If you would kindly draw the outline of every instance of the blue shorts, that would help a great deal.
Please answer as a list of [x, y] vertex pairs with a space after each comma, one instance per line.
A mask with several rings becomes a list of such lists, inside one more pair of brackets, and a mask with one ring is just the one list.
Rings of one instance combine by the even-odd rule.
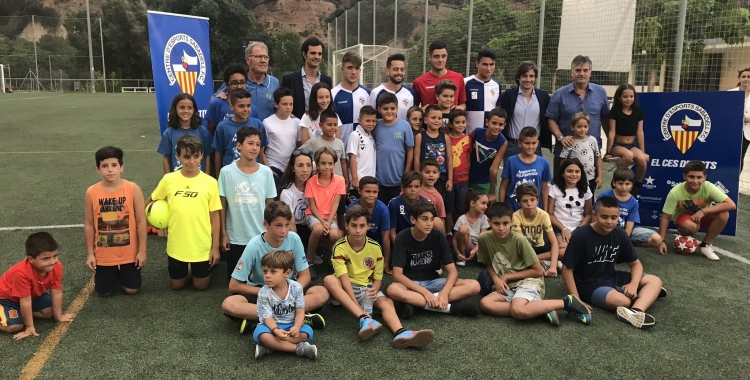
[[641, 244], [645, 243], [649, 240], [652, 235], [656, 234], [656, 232], [650, 229], [645, 228], [641, 227], [634, 227], [630, 237], [631, 242], [635, 244]]
[[[0, 326], [19, 325], [23, 325], [24, 323], [20, 310], [20, 304], [10, 301], [11, 300], [0, 299]], [[32, 312], [38, 312], [51, 307], [51, 296], [49, 292], [47, 292], [37, 298], [32, 300]]]
[[[261, 334], [267, 333], [272, 334], [272, 331], [265, 324], [259, 323], [255, 329], [253, 334], [253, 338], [256, 344], [260, 344], [259, 338]], [[312, 328], [308, 325], [303, 324], [300, 329], [300, 333], [306, 333], [308, 336], [307, 342], [311, 341], [313, 337], [313, 332]], [[288, 331], [293, 327], [293, 324], [277, 324], [278, 328], [283, 330]]]
[[436, 278], [438, 279], [419, 281], [412, 281], [422, 287], [426, 289], [432, 293], [437, 293], [443, 290], [446, 283], [446, 278]]
[[628, 150], [630, 150], [634, 148], [639, 148], [639, 145], [636, 143], [635, 142], [630, 144], [623, 144], [615, 142], [613, 143], [613, 147], [618, 146], [622, 147]]
[[469, 185], [468, 182], [463, 182], [465, 183], [453, 184], [452, 190], [447, 192], [446, 195], [444, 205], [445, 203], [445, 210], [447, 214], [451, 213], [455, 213], [462, 214], [466, 212], [465, 198], [468, 190]]
[[595, 288], [591, 295], [590, 300], [582, 299], [585, 302], [589, 302], [594, 305], [606, 309], [608, 309], [606, 305], [606, 295], [613, 290], [622, 293], [622, 286], [629, 283], [631, 280], [631, 273], [623, 271], [616, 271], [614, 278], [612, 278], [609, 284]]

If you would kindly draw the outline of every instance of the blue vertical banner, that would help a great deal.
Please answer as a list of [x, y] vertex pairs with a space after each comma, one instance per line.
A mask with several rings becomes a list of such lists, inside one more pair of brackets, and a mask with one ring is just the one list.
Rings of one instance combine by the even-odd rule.
[[[651, 157], [640, 194], [640, 214], [642, 224], [646, 226], [658, 226], [664, 203], [669, 192], [674, 186], [684, 181], [683, 172], [685, 164], [692, 160], [699, 160], [704, 162], [707, 168], [707, 180], [714, 184], [738, 204], [741, 150], [744, 109], [744, 93], [740, 91], [715, 92], [644, 93], [638, 95], [638, 102], [645, 112], [644, 131], [646, 152]], [[737, 210], [730, 212], [730, 218], [722, 234], [735, 236], [737, 223]], [[676, 228], [672, 222], [671, 228]]]
[[210, 60], [209, 33], [209, 25], [208, 18], [177, 14], [148, 11], [148, 25], [150, 49], [159, 123], [161, 133], [167, 128], [168, 116], [172, 101], [176, 95], [184, 92], [193, 96], [197, 102], [199, 115], [204, 117], [209, 105], [210, 99], [214, 91]]

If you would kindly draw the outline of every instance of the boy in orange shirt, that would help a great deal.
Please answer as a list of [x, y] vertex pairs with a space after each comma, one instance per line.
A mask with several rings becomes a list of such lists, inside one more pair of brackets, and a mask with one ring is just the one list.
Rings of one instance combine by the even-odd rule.
[[0, 332], [16, 334], [12, 338], [19, 340], [27, 337], [40, 335], [35, 331], [34, 318], [47, 319], [54, 319], [58, 322], [71, 322], [74, 318], [74, 314], [62, 314], [62, 263], [58, 261], [58, 243], [48, 232], [37, 232], [28, 237], [25, 244], [27, 258], [13, 266], [0, 277]]
[[123, 151], [118, 147], [107, 146], [98, 150], [95, 155], [97, 170], [103, 180], [87, 188], [85, 196], [85, 210], [84, 231], [88, 256], [85, 264], [95, 273], [95, 292], [101, 296], [108, 296], [114, 291], [118, 277], [125, 293], [131, 295], [136, 294], [141, 286], [141, 270], [146, 260], [146, 244], [147, 226], [144, 207], [144, 199], [141, 189], [134, 183], [120, 178], [123, 171]]

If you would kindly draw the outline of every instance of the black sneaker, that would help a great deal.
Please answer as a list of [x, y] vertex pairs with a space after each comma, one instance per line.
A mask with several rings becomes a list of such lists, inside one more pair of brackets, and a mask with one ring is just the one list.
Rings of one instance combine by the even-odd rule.
[[576, 319], [580, 321], [586, 325], [590, 325], [591, 321], [591, 309], [585, 304], [576, 297], [572, 295], [568, 295], [563, 297], [564, 305], [564, 310], [568, 312], [568, 316]]
[[408, 304], [404, 303], [396, 303], [396, 307], [395, 307], [400, 319], [405, 320], [409, 319], [413, 316], [414, 310], [412, 306]]
[[618, 320], [628, 323], [637, 328], [643, 329], [652, 328], [655, 324], [655, 319], [649, 314], [645, 313], [645, 312], [623, 307], [617, 307], [616, 314]]
[[478, 308], [474, 305], [470, 303], [466, 302], [451, 302], [450, 314], [453, 315], [472, 317], [478, 316], [479, 312]]
[[664, 298], [668, 296], [668, 294], [667, 290], [663, 287], [662, 286], [660, 293], [659, 292], [658, 298]]
[[243, 319], [240, 326], [240, 333], [241, 335], [245, 335], [253, 332], [255, 328], [255, 324], [251, 321], [247, 319]]
[[319, 314], [305, 314], [304, 320], [303, 323], [310, 326], [315, 329], [321, 329], [325, 328], [326, 324], [324, 318]]

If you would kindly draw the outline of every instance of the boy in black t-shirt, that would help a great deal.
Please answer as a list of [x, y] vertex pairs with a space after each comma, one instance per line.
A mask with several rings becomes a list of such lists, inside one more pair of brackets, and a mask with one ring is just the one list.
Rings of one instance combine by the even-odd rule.
[[[465, 316], [477, 316], [478, 308], [474, 305], [458, 301], [480, 293], [480, 284], [475, 280], [459, 280], [457, 272], [446, 236], [432, 227], [437, 213], [434, 205], [426, 200], [416, 200], [411, 204], [410, 211], [411, 228], [401, 231], [396, 237], [392, 252], [393, 277], [394, 281], [388, 288], [388, 296], [399, 304], [397, 308], [403, 319], [409, 318], [413, 312], [413, 306], [432, 311]], [[443, 266], [447, 274], [447, 278], [442, 278], [437, 272]]]
[[[569, 292], [584, 301], [608, 310], [616, 310], [618, 320], [629, 323], [638, 328], [651, 328], [655, 323], [655, 319], [645, 312], [657, 298], [666, 297], [666, 291], [662, 287], [662, 280], [656, 276], [644, 274], [642, 265], [626, 232], [619, 225], [619, 205], [616, 198], [605, 196], [596, 201], [593, 223], [576, 229], [571, 237], [562, 262], [564, 266], [562, 276]], [[628, 263], [631, 272], [619, 271], [615, 269], [615, 263]]]

